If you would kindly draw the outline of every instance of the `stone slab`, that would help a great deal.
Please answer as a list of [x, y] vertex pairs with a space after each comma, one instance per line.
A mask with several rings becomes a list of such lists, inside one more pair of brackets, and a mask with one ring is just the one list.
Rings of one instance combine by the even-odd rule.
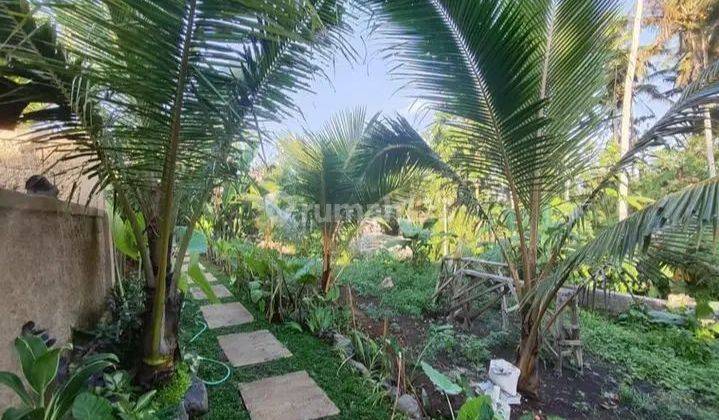
[[245, 405], [249, 412], [252, 420], [306, 420], [317, 419], [340, 414], [340, 411], [325, 393], [305, 371], [294, 372], [294, 373], [262, 379], [254, 382], [240, 384], [239, 389]]
[[218, 337], [219, 344], [231, 364], [236, 367], [253, 365], [292, 356], [291, 352], [267, 330], [261, 330], [252, 332], [231, 334]]
[[[211, 285], [211, 289], [215, 294], [217, 298], [221, 298], [232, 297], [233, 295], [224, 285], [220, 284], [214, 284], [216, 285]], [[203, 291], [198, 287], [194, 287], [190, 289], [193, 299], [198, 300], [207, 300], [207, 297]]]
[[214, 283], [218, 282], [217, 278], [211, 273], [206, 271], [204, 271], [204, 273], [206, 280], [210, 283]]
[[232, 302], [228, 303], [225, 303], [206, 305], [200, 308], [209, 328], [212, 329], [223, 327], [245, 324], [253, 321], [254, 319], [251, 313], [238, 302]]

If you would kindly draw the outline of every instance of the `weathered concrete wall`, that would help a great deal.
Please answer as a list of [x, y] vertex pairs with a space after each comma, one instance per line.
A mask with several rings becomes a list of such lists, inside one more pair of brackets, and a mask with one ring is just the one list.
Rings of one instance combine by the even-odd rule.
[[[47, 197], [31, 196], [22, 193], [0, 189], [0, 345], [0, 370], [17, 370], [17, 365], [12, 343], [22, 325], [29, 320], [46, 329], [61, 343], [67, 342], [71, 335], [71, 328], [78, 325], [87, 326], [101, 314], [108, 291], [113, 281], [111, 240], [105, 211], [66, 202]], [[0, 408], [9, 405], [9, 394], [3, 387], [0, 391]]]
[[[610, 314], [616, 315], [629, 310], [632, 306], [639, 305], [645, 306], [649, 309], [662, 311], [670, 309], [676, 309], [680, 307], [670, 299], [666, 300], [642, 296], [633, 296], [629, 294], [609, 291], [605, 292], [598, 289], [594, 294], [589, 288], [579, 292], [577, 296], [579, 305], [583, 307], [587, 307], [606, 312]], [[560, 289], [558, 293], [558, 301], [562, 302], [576, 293], [576, 286], [568, 286]], [[688, 309], [693, 309], [696, 304], [692, 300], [684, 305]]]
[[99, 195], [91, 195], [92, 190], [95, 185], [95, 180], [82, 175], [80, 169], [83, 159], [75, 159], [68, 161], [62, 161], [63, 157], [67, 156], [68, 152], [51, 149], [43, 149], [34, 144], [27, 142], [23, 136], [24, 132], [21, 127], [14, 131], [0, 130], [0, 188], [21, 192], [25, 192], [25, 183], [31, 175], [43, 175], [59, 189], [59, 198], [64, 201], [69, 201], [84, 205], [88, 203], [93, 207], [104, 209], [104, 199]]

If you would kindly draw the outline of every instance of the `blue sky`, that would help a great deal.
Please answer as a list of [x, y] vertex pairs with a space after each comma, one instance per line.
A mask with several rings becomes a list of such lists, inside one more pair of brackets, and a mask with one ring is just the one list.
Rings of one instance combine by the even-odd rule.
[[343, 57], [337, 57], [335, 63], [328, 65], [324, 70], [328, 77], [317, 78], [312, 84], [313, 93], [300, 92], [294, 95], [296, 105], [300, 108], [303, 114], [286, 118], [279, 124], [274, 124], [269, 127], [276, 136], [288, 131], [299, 132], [304, 128], [312, 130], [320, 128], [331, 115], [339, 111], [360, 106], [367, 108], [368, 115], [378, 112], [389, 115], [400, 113], [406, 117], [419, 129], [431, 124], [432, 116], [422, 111], [412, 97], [416, 92], [401, 81], [392, 79], [389, 74], [391, 66], [390, 60], [385, 58], [381, 50], [383, 41], [376, 36], [369, 36], [363, 24], [356, 24], [350, 41], [359, 56], [356, 62], [351, 63]]
[[[360, 55], [359, 62], [351, 63], [341, 57], [332, 65], [326, 66], [325, 71], [330, 80], [323, 78], [315, 80], [312, 85], [313, 94], [302, 92], [295, 95], [295, 102], [302, 111], [302, 115], [297, 115], [284, 119], [278, 124], [272, 124], [265, 128], [272, 132], [275, 139], [289, 132], [300, 133], [304, 127], [311, 130], [319, 129], [331, 115], [339, 111], [363, 105], [369, 113], [381, 112], [386, 115], [403, 114], [421, 132], [432, 123], [433, 116], [412, 98], [417, 92], [403, 82], [390, 77], [389, 72], [391, 65], [381, 52], [382, 40], [377, 36], [368, 36], [367, 31], [362, 24], [356, 24], [351, 42]], [[634, 0], [624, 0], [623, 10], [628, 14], [633, 14]], [[642, 43], [650, 42], [654, 35], [651, 31], [646, 31], [642, 36]], [[644, 105], [639, 103], [636, 112], [644, 113], [647, 109], [641, 110]], [[654, 108], [655, 103], [649, 105]]]

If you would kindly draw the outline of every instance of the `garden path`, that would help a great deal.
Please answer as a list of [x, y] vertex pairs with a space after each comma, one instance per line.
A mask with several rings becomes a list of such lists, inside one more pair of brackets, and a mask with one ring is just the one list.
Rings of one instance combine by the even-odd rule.
[[[340, 414], [340, 410], [310, 376], [305, 370], [264, 378], [239, 385], [239, 391], [252, 420], [304, 420], [317, 419]], [[232, 366], [237, 369], [292, 356], [291, 352], [273, 335], [267, 329], [248, 332], [229, 334], [218, 336], [219, 345]], [[208, 327], [212, 329], [228, 327], [254, 322], [252, 314], [239, 302], [223, 299], [223, 303], [202, 305], [200, 309]], [[213, 284], [213, 290], [218, 297], [228, 298], [234, 296], [223, 284]], [[193, 299], [200, 301], [206, 300], [203, 291], [192, 287], [191, 292]], [[216, 278], [203, 267], [203, 272], [210, 282], [217, 282]]]

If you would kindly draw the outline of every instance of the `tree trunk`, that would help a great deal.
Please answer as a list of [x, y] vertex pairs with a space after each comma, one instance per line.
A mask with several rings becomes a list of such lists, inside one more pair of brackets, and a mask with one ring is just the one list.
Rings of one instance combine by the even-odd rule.
[[[707, 157], [708, 170], [709, 178], [713, 178], [717, 176], [714, 155], [713, 135], [712, 130], [711, 110], [707, 107], [704, 112], [704, 127], [705, 145]], [[702, 52], [703, 68], [705, 69], [709, 67], [709, 54], [706, 37], [702, 35]]]
[[[159, 383], [166, 382], [174, 372], [175, 364], [180, 360], [179, 341], [179, 326], [182, 304], [182, 297], [177, 288], [171, 289], [173, 274], [171, 264], [171, 246], [167, 249], [168, 271], [165, 280], [167, 293], [165, 299], [164, 311], [162, 323], [162, 336], [160, 346], [160, 354], [166, 357], [163, 364], [149, 364], [143, 361], [139, 365], [135, 381], [144, 388], [149, 389]], [[154, 298], [157, 291], [157, 284], [145, 284], [146, 298], [145, 310], [142, 316], [143, 324], [142, 354], [146, 357], [153, 353], [153, 328], [154, 324], [153, 311]], [[150, 223], [147, 232], [151, 263], [155, 274], [155, 279], [159, 278], [158, 274], [160, 253], [159, 238], [155, 223]]]
[[519, 377], [518, 388], [525, 396], [532, 398], [538, 398], [540, 382], [538, 372], [539, 338], [536, 330], [533, 329], [534, 323], [533, 321], [528, 322], [524, 321], [522, 326], [522, 330], [516, 363], [521, 372]]
[[[624, 156], [628, 152], [630, 144], [633, 89], [633, 83], [635, 76], [638, 51], [640, 40], [642, 13], [643, 15], [643, 0], [636, 0], [631, 42], [630, 51], [625, 78], [623, 94], [621, 127], [619, 144], [620, 148], [620, 156]], [[627, 196], [629, 192], [628, 187], [628, 177], [626, 171], [621, 171], [619, 175], [618, 202], [618, 217], [620, 221], [628, 218], [628, 211]]]
[[[135, 381], [145, 389], [154, 388], [157, 384], [166, 382], [174, 375], [175, 366], [181, 359], [179, 344], [179, 331], [182, 303], [182, 296], [178, 289], [169, 292], [169, 285], [174, 274], [170, 272], [167, 276], [168, 286], [168, 294], [165, 302], [165, 306], [160, 353], [166, 357], [164, 363], [157, 365], [150, 365], [141, 361]], [[146, 309], [143, 315], [143, 354], [152, 354], [152, 326], [153, 316], [152, 305], [155, 289], [147, 290]]]
[[330, 289], [332, 284], [331, 271], [331, 239], [332, 234], [331, 230], [329, 226], [323, 226], [322, 235], [323, 257], [323, 261], [321, 281], [321, 285], [322, 291], [326, 294]]
[[708, 169], [709, 177], [712, 178], [716, 177], [717, 175], [714, 156], [713, 135], [712, 130], [712, 123], [711, 119], [710, 110], [704, 110], [704, 127], [705, 143], [707, 158]]

